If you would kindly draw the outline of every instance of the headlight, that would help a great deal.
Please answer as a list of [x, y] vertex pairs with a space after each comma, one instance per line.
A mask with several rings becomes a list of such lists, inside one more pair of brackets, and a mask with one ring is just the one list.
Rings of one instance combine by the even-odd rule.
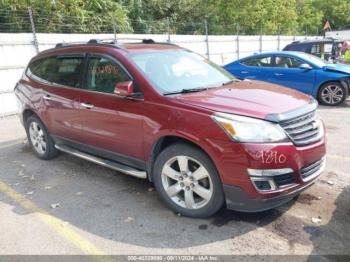
[[241, 142], [254, 142], [258, 143], [275, 142], [284, 142], [289, 141], [288, 137], [284, 131], [279, 125], [266, 121], [252, 118], [229, 114], [223, 113], [214, 113], [213, 118], [224, 130], [233, 140]]

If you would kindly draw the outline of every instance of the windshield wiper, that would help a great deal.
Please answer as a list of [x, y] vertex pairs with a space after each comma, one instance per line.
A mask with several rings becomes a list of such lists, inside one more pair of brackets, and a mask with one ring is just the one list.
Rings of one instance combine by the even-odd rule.
[[173, 91], [168, 92], [164, 92], [163, 95], [183, 94], [186, 93], [198, 92], [214, 88], [218, 88], [218, 87], [230, 84], [234, 82], [239, 82], [242, 80], [236, 79], [232, 79], [228, 81], [220, 84], [216, 86], [198, 87], [196, 88], [184, 89]]
[[230, 84], [234, 82], [239, 82], [242, 80], [236, 79], [232, 79], [226, 82], [222, 83], [222, 87], [223, 86]]
[[184, 89], [173, 91], [168, 92], [164, 92], [163, 95], [168, 95], [179, 94], [190, 93], [195, 92], [199, 92], [210, 89], [207, 87], [203, 87], [201, 88], [196, 88]]

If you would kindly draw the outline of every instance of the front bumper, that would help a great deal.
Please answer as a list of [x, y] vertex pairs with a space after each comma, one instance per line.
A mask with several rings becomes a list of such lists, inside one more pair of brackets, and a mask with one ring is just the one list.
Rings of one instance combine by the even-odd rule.
[[[325, 143], [325, 138], [313, 144], [307, 146], [297, 147], [291, 143], [277, 144], [251, 144], [227, 143], [215, 141], [220, 149], [220, 157], [215, 160], [223, 186], [226, 199], [227, 207], [234, 210], [249, 212], [256, 212], [274, 208], [287, 202], [311, 185], [318, 178], [325, 168], [325, 156], [326, 152]], [[287, 183], [281, 183], [285, 180], [275, 180], [277, 186], [270, 190], [263, 191], [258, 189], [252, 180], [247, 169], [263, 170], [285, 169], [289, 168], [292, 172], [286, 176], [293, 179]]]
[[291, 190], [287, 192], [281, 192], [281, 195], [269, 198], [253, 198], [249, 197], [247, 193], [239, 187], [227, 185], [223, 185], [224, 192], [226, 200], [226, 204], [228, 208], [233, 210], [247, 212], [258, 212], [274, 208], [288, 202], [307, 188], [312, 185], [325, 169], [326, 161], [324, 157], [318, 162], [322, 161], [321, 167], [313, 172], [313, 170], [309, 168], [305, 173], [308, 177], [303, 178], [304, 184], [301, 186], [296, 186], [294, 190]]
[[305, 186], [298, 189], [287, 194], [271, 198], [259, 199], [253, 199], [243, 190], [239, 187], [227, 185], [223, 185], [224, 192], [226, 200], [226, 204], [227, 208], [237, 211], [246, 212], [259, 212], [275, 208], [286, 203], [290, 201], [308, 187], [314, 183], [310, 183]]

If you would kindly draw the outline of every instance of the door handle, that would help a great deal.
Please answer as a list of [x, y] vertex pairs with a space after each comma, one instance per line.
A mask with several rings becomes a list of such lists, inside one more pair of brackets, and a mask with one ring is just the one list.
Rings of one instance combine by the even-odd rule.
[[275, 76], [281, 76], [285, 74], [279, 73], [274, 73]]
[[246, 74], [250, 72], [247, 71], [241, 71], [242, 74]]
[[47, 100], [50, 101], [54, 99], [49, 95], [44, 95], [43, 98], [45, 100]]
[[91, 109], [95, 106], [89, 103], [80, 103], [81, 106], [87, 109]]

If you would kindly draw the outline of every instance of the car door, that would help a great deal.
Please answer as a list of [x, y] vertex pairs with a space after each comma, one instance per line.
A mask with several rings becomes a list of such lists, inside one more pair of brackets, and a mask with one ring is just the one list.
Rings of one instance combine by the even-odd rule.
[[[305, 61], [295, 57], [286, 55], [276, 55], [273, 60], [273, 72], [270, 77], [269, 82], [292, 88], [307, 94], [311, 94], [314, 86], [315, 78], [315, 69], [309, 64]], [[310, 68], [301, 68], [302, 65], [308, 65]]]
[[[142, 116], [143, 108], [143, 99], [123, 98], [114, 94], [115, 87], [118, 82], [128, 81], [133, 79], [122, 64], [112, 57], [99, 54], [90, 54], [88, 58], [83, 89], [80, 94], [81, 110], [80, 114], [83, 121], [83, 133], [82, 135], [85, 145], [89, 146], [89, 150], [93, 150], [95, 154], [126, 164], [137, 167], [143, 168], [144, 163], [143, 159], [143, 120]], [[133, 86], [137, 86], [135, 82]]]
[[248, 79], [266, 81], [270, 74], [270, 70], [272, 58], [272, 56], [268, 55], [266, 56], [262, 56], [250, 58], [241, 61], [241, 66], [239, 69], [236, 75], [240, 78], [244, 79]]
[[32, 62], [28, 69], [27, 74], [36, 81], [40, 88], [41, 99], [42, 103], [40, 115], [45, 124], [52, 136], [58, 137], [62, 137], [75, 140], [79, 140], [82, 126], [80, 117], [79, 116], [79, 88], [81, 84], [81, 75], [84, 64], [84, 54], [78, 54], [74, 54], [60, 55], [56, 55], [43, 58], [36, 61]]

